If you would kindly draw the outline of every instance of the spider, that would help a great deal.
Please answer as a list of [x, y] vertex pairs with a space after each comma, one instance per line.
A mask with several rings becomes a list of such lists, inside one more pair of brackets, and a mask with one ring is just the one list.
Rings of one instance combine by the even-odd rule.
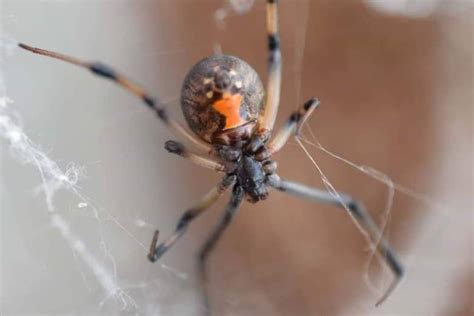
[[282, 58], [281, 54], [278, 27], [278, 0], [266, 0], [266, 22], [268, 42], [268, 80], [265, 93], [262, 82], [254, 69], [244, 61], [236, 57], [228, 55], [214, 55], [206, 58], [194, 65], [184, 80], [181, 92], [181, 106], [186, 120], [194, 135], [171, 118], [159, 100], [154, 98], [141, 87], [100, 62], [88, 62], [69, 56], [19, 43], [18, 47], [34, 53], [54, 58], [88, 69], [97, 76], [111, 80], [141, 99], [175, 135], [184, 138], [205, 154], [196, 153], [177, 141], [170, 140], [165, 143], [165, 149], [202, 167], [208, 168], [224, 174], [222, 180], [197, 203], [186, 211], [178, 221], [175, 232], [161, 244], [157, 245], [159, 233], [157, 229], [153, 236], [148, 257], [150, 261], [155, 262], [176, 243], [178, 239], [184, 235], [190, 223], [210, 207], [227, 189], [232, 188], [231, 198], [225, 208], [223, 216], [200, 251], [198, 261], [201, 275], [205, 277], [205, 265], [207, 258], [225, 230], [229, 226], [244, 198], [252, 203], [266, 199], [271, 188], [314, 201], [333, 205], [348, 210], [367, 233], [379, 253], [393, 273], [394, 281], [378, 301], [376, 306], [386, 299], [403, 276], [403, 268], [364, 206], [348, 195], [340, 193], [337, 197], [326, 191], [282, 179], [276, 174], [277, 164], [270, 158], [283, 147], [292, 135], [298, 137], [305, 122], [320, 103], [318, 99], [311, 98], [289, 117], [283, 127], [271, 138], [278, 110], [281, 86]]

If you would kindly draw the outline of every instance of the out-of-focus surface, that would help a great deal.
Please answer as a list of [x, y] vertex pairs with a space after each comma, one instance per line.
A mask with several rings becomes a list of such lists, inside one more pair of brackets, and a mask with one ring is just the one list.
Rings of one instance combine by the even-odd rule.
[[[304, 134], [312, 141], [311, 132], [329, 150], [358, 164], [369, 166], [388, 174], [395, 182], [427, 196], [427, 203], [396, 192], [388, 233], [389, 239], [408, 271], [404, 281], [386, 303], [377, 309], [373, 306], [380, 294], [371, 292], [365, 281], [366, 275], [382, 290], [390, 279], [390, 273], [379, 269], [375, 261], [367, 271], [369, 255], [364, 240], [345, 212], [273, 192], [269, 200], [255, 205], [245, 204], [210, 260], [210, 299], [216, 315], [462, 315], [473, 313], [473, 168], [472, 164], [473, 44], [473, 12], [468, 3], [456, 1], [456, 8], [451, 10], [447, 0], [429, 15], [415, 18], [383, 13], [359, 1], [280, 1], [284, 75], [279, 126], [294, 108], [313, 95], [323, 101]], [[187, 234], [161, 261], [165, 266], [149, 264], [144, 256], [154, 228], [160, 228], [163, 237], [171, 233], [180, 214], [218, 180], [218, 175], [199, 168], [164, 152], [162, 143], [172, 137], [151, 113], [126, 93], [74, 67], [15, 50], [9, 53], [3, 48], [2, 70], [8, 94], [28, 136], [65, 169], [70, 161], [85, 167], [86, 176], [79, 182], [81, 192], [94, 203], [84, 206], [76, 195], [61, 190], [54, 199], [55, 209], [123, 292], [128, 295], [124, 305], [119, 296], [106, 291], [94, 273], [51, 224], [43, 195], [35, 193], [41, 179], [33, 166], [24, 165], [11, 155], [5, 142], [1, 142], [1, 290], [3, 314], [95, 314], [126, 313], [176, 315], [204, 314], [194, 267], [194, 255], [213, 225], [227, 196], [194, 224]], [[61, 2], [1, 1], [2, 36], [85, 58], [107, 61], [167, 101], [173, 114], [183, 121], [177, 101], [182, 80], [192, 64], [217, 49], [244, 58], [266, 79], [265, 11], [262, 1], [257, 1], [250, 11], [241, 16], [230, 12], [221, 24], [215, 21], [215, 12], [224, 5], [224, 1], [65, 1]], [[361, 199], [378, 220], [387, 201], [387, 187], [309, 145], [310, 152], [336, 188]], [[316, 186], [323, 186], [319, 173], [294, 140], [276, 157], [281, 176]]]

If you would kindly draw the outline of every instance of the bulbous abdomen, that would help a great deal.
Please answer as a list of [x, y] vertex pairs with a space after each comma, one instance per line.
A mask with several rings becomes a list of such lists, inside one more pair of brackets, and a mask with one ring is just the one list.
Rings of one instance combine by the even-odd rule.
[[263, 106], [264, 89], [261, 81], [254, 69], [241, 59], [227, 55], [213, 55], [199, 62], [190, 70], [183, 83], [181, 94], [181, 104], [184, 115], [190, 128], [201, 138], [209, 143], [223, 142], [222, 134], [234, 130], [242, 129], [246, 126], [246, 134], [250, 133], [248, 129], [254, 127]]

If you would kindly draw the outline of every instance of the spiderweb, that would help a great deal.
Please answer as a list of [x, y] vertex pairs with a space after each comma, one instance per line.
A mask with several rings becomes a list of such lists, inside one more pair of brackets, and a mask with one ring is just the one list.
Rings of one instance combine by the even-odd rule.
[[[199, 245], [198, 241], [188, 240], [177, 246], [176, 251], [158, 264], [150, 265], [145, 257], [152, 231], [158, 226], [166, 233], [171, 231], [180, 212], [199, 196], [202, 190], [190, 191], [190, 198], [172, 197], [159, 192], [165, 185], [178, 191], [183, 183], [173, 179], [189, 176], [191, 170], [198, 175], [208, 175], [185, 165], [167, 161], [161, 148], [148, 151], [149, 159], [134, 154], [152, 146], [160, 147], [165, 139], [136, 131], [131, 125], [137, 125], [136, 117], [146, 128], [153, 130], [156, 124], [153, 116], [135, 106], [135, 101], [113, 87], [109, 89], [102, 84], [92, 83], [89, 74], [80, 75], [78, 69], [65, 70], [60, 66], [41, 59], [21, 56], [22, 71], [41, 72], [47, 79], [71, 81], [71, 85], [91, 96], [80, 111], [90, 111], [89, 115], [81, 116], [80, 126], [90, 125], [95, 134], [105, 129], [133, 139], [120, 145], [127, 149], [110, 147], [114, 153], [129, 160], [131, 166], [143, 164], [143, 168], [118, 177], [109, 173], [133, 167], [116, 165], [109, 169], [115, 157], [101, 156], [103, 162], [75, 151], [81, 139], [89, 139], [88, 149], [110, 140], [110, 135], [97, 137], [82, 128], [80, 135], [68, 134], [65, 147], [73, 153], [61, 152], [58, 139], [53, 135], [78, 126], [59, 123], [54, 133], [46, 130], [53, 124], [44, 113], [57, 111], [60, 115], [80, 115], [78, 111], [62, 112], [48, 104], [55, 97], [54, 93], [31, 88], [34, 99], [23, 97], [25, 90], [17, 88], [9, 89], [9, 78], [19, 76], [15, 69], [6, 65], [6, 60], [21, 59], [14, 48], [15, 40], [2, 40], [2, 67], [0, 91], [0, 135], [2, 139], [2, 254], [20, 257], [9, 263], [2, 259], [2, 273], [14, 270], [11, 265], [17, 264], [26, 270], [33, 270], [27, 276], [47, 270], [45, 278], [37, 277], [27, 288], [37, 288], [29, 298], [39, 294], [38, 288], [50, 290], [37, 284], [60, 278], [50, 294], [39, 295], [32, 303], [35, 309], [21, 308], [20, 295], [14, 295], [29, 282], [21, 278], [2, 276], [2, 297], [7, 303], [4, 308], [6, 312], [55, 312], [120, 314], [125, 313], [157, 315], [192, 315], [205, 310], [197, 293], [200, 287], [193, 278], [192, 251]], [[167, 75], [167, 80], [156, 79], [156, 75], [143, 71], [148, 78], [136, 78], [163, 88], [158, 90], [163, 99], [174, 105], [179, 91], [180, 75], [174, 75], [180, 66], [178, 55], [189, 54], [192, 60], [225, 48], [225, 40], [215, 41], [210, 45], [200, 43], [193, 34], [186, 38], [186, 45], [163, 31], [161, 26], [157, 33], [164, 35], [156, 41], [166, 42], [172, 47], [185, 47], [169, 50], [152, 46], [150, 51], [135, 50], [136, 55], [150, 63], [154, 57], [169, 56], [159, 69]], [[397, 190], [423, 202], [430, 207], [446, 209], [431, 198], [395, 183], [387, 176], [370, 167], [358, 165], [333, 153], [321, 145], [314, 129], [308, 127], [300, 142], [300, 147], [316, 149], [376, 179], [385, 185], [388, 193], [383, 203], [381, 229], [386, 226]], [[294, 78], [295, 107], [304, 101], [302, 93], [305, 48], [308, 30], [310, 1], [300, 1], [301, 7], [295, 29], [293, 60], [287, 78]], [[228, 31], [228, 25], [252, 10], [261, 10], [262, 6], [252, 1], [232, 0], [210, 7], [208, 21], [220, 35]], [[117, 42], [127, 42], [127, 47], [144, 45], [144, 38], [133, 38], [123, 25], [132, 25], [112, 20], [105, 30]], [[5, 10], [2, 14], [3, 24], [26, 37], [29, 33], [23, 29], [22, 17]], [[104, 50], [103, 56], [97, 56], [113, 65], [122, 64], [125, 72], [134, 67], [120, 59], [121, 53]], [[331, 175], [321, 170], [324, 185], [336, 195], [340, 188], [332, 183]], [[63, 108], [76, 107], [81, 103], [69, 95], [54, 102], [64, 102]], [[44, 42], [41, 32], [35, 44], [49, 48], [61, 47], [56, 41]], [[95, 44], [87, 34], [74, 39], [86, 48]], [[170, 169], [184, 168], [176, 173], [153, 169], [152, 165], [169, 164]], [[154, 27], [152, 15], [139, 15], [136, 21]], [[125, 179], [133, 173], [139, 174], [129, 185], [119, 186], [115, 183]], [[72, 295], [85, 298], [69, 305], [61, 302]], [[76, 46], [69, 51], [79, 56], [91, 56]], [[158, 180], [143, 185], [141, 179], [151, 175]], [[50, 64], [53, 79], [39, 64]], [[98, 106], [104, 103], [118, 103], [125, 98], [124, 105]], [[316, 164], [319, 158], [307, 150], [308, 155]], [[84, 11], [78, 10], [78, 21], [83, 22]], [[117, 195], [128, 196], [120, 202], [113, 200]], [[379, 292], [384, 289], [383, 283], [373, 287]], [[44, 125], [38, 124], [34, 114], [44, 120]], [[157, 209], [159, 214], [153, 215], [144, 211]], [[99, 9], [91, 14], [96, 18], [101, 17]], [[77, 23], [67, 20], [59, 21], [64, 25]], [[136, 24], [134, 32], [146, 31]], [[99, 180], [98, 184], [93, 181], [101, 176], [111, 180]], [[203, 180], [203, 185], [212, 185], [212, 180]], [[98, 29], [104, 22], [92, 22]], [[17, 226], [7, 227], [11, 222], [19, 222]], [[166, 130], [160, 129], [153, 134], [163, 134]], [[169, 209], [174, 210], [170, 215], [163, 214]], [[99, 115], [97, 121], [92, 120], [92, 115]], [[114, 6], [103, 6], [103, 12]], [[142, 197], [157, 196], [147, 201]], [[9, 247], [5, 238], [12, 239]], [[191, 253], [184, 258], [180, 253]], [[61, 294], [70, 285], [70, 291]], [[8, 37], [4, 30], [2, 38]], [[264, 67], [258, 71], [264, 73]]]

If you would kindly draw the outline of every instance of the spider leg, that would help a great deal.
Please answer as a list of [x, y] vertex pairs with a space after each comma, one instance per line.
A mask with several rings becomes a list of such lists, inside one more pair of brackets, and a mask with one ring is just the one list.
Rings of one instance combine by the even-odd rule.
[[170, 140], [165, 143], [165, 149], [169, 152], [180, 156], [200, 166], [217, 171], [221, 172], [225, 172], [225, 166], [220, 163], [205, 157], [201, 156], [189, 151], [184, 145], [178, 142]]
[[158, 238], [159, 232], [157, 229], [155, 232], [151, 244], [148, 257], [151, 262], [157, 261], [166, 251], [170, 249], [175, 242], [185, 233], [190, 222], [206, 210], [217, 200], [219, 196], [225, 192], [225, 190], [236, 182], [236, 176], [226, 176], [222, 181], [205, 195], [200, 202], [186, 211], [179, 220], [175, 231], [171, 236], [159, 245], [156, 246]]
[[20, 43], [19, 47], [33, 53], [53, 58], [88, 69], [94, 74], [100, 77], [113, 81], [123, 88], [139, 98], [150, 108], [155, 111], [160, 120], [177, 136], [180, 136], [191, 142], [199, 148], [207, 152], [211, 150], [211, 146], [194, 136], [178, 123], [176, 121], [169, 117], [168, 113], [159, 100], [155, 99], [146, 92], [143, 88], [116, 72], [115, 70], [104, 64], [99, 62], [90, 62], [81, 60], [77, 58], [46, 50], [33, 47]]
[[337, 197], [328, 192], [324, 191], [294, 182], [280, 180], [275, 177], [269, 181], [269, 185], [281, 191], [303, 198], [309, 199], [321, 203], [332, 204], [341, 207], [347, 208], [362, 227], [369, 235], [372, 242], [376, 245], [377, 249], [384, 260], [391, 270], [395, 277], [393, 282], [376, 304], [376, 307], [383, 302], [392, 292], [403, 276], [404, 270], [402, 265], [382, 235], [378, 227], [362, 204], [355, 200], [351, 197], [342, 193]]
[[266, 7], [267, 22], [268, 44], [269, 53], [268, 62], [268, 78], [266, 94], [266, 99], [264, 112], [259, 119], [259, 134], [268, 134], [273, 128], [276, 118], [278, 110], [280, 95], [281, 84], [282, 62], [280, 47], [280, 43], [278, 27], [278, 0], [267, 0]]
[[271, 155], [279, 151], [287, 142], [290, 137], [293, 133], [298, 136], [304, 123], [309, 117], [315, 109], [319, 107], [320, 102], [317, 98], [312, 98], [306, 102], [296, 111], [292, 113], [288, 119], [285, 124], [281, 129], [276, 135], [274, 139], [270, 142], [268, 146], [268, 150]]
[[[205, 267], [206, 265], [207, 259], [222, 235], [225, 230], [230, 224], [235, 215], [239, 208], [244, 196], [244, 192], [242, 186], [236, 185], [232, 196], [224, 211], [224, 215], [223, 216], [216, 226], [213, 231], [204, 244], [199, 253], [198, 262], [198, 266], [201, 279], [205, 287], [207, 279]], [[209, 308], [208, 299], [206, 294], [205, 296], [205, 304], [207, 308]]]

